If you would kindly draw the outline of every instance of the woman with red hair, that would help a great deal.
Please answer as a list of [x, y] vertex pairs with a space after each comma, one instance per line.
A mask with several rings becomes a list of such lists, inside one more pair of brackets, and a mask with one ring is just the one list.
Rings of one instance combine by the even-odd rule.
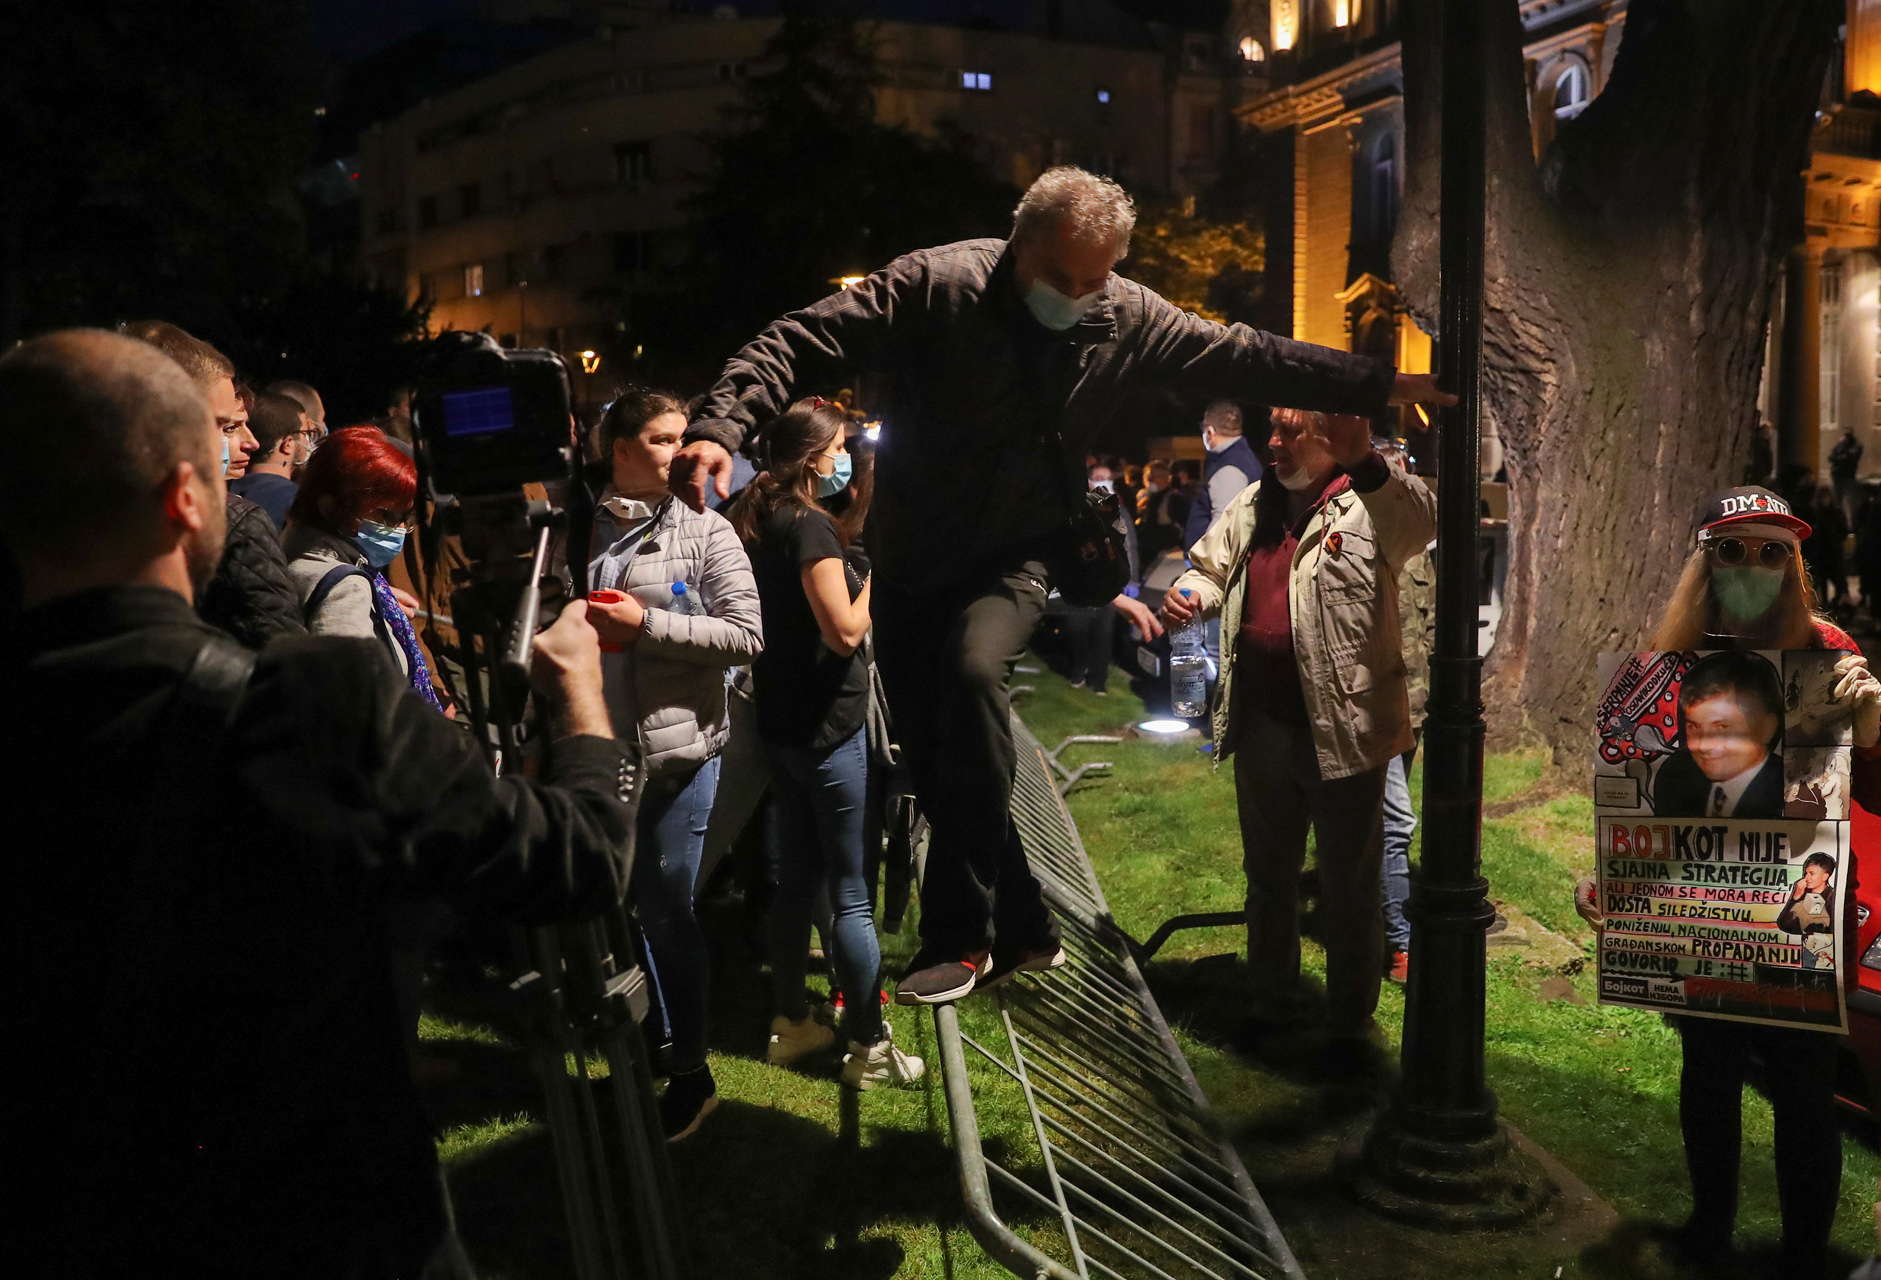
[[416, 490], [415, 466], [411, 457], [375, 426], [355, 426], [333, 433], [307, 463], [290, 514], [283, 545], [310, 633], [378, 639], [401, 674], [434, 708], [441, 705], [415, 634], [383, 573], [403, 548]]

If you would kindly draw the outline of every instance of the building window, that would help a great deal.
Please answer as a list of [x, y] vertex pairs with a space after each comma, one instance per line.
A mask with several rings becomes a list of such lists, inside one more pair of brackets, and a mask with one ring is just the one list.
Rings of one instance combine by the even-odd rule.
[[459, 190], [460, 214], [466, 218], [480, 213], [481, 203], [481, 188], [479, 183], [474, 182], [463, 184]]
[[1838, 263], [1825, 263], [1821, 269], [1820, 280], [1821, 297], [1819, 343], [1820, 389], [1820, 423], [1824, 429], [1840, 429], [1839, 407], [1841, 364], [1842, 265]]
[[747, 70], [745, 62], [725, 62], [718, 64], [718, 79], [725, 81], [739, 80], [745, 78]]
[[992, 87], [992, 77], [990, 73], [962, 70], [961, 75], [961, 87], [966, 90], [979, 91], [990, 91]]
[[1279, 52], [1286, 52], [1293, 49], [1298, 40], [1301, 15], [1301, 0], [1271, 0], [1271, 31], [1273, 48]]
[[1553, 114], [1557, 120], [1566, 120], [1577, 116], [1585, 107], [1590, 98], [1588, 70], [1579, 62], [1571, 62], [1560, 74], [1555, 83], [1554, 104]]
[[614, 148], [615, 181], [620, 184], [638, 184], [648, 181], [651, 176], [651, 144], [646, 141], [618, 143]]
[[1260, 63], [1266, 61], [1266, 50], [1258, 39], [1250, 35], [1242, 38], [1239, 43], [1238, 50], [1241, 58], [1247, 63]]
[[437, 200], [435, 196], [428, 196], [420, 199], [418, 210], [418, 220], [420, 229], [429, 229], [436, 226], [438, 219]]
[[550, 245], [542, 250], [543, 277], [547, 280], [553, 281], [561, 279], [567, 262], [567, 245]]
[[481, 263], [467, 265], [464, 269], [464, 291], [466, 296], [475, 297], [481, 297], [484, 291], [484, 269]]
[[1333, 28], [1340, 29], [1354, 25], [1358, 16], [1359, 0], [1328, 0], [1325, 11], [1329, 25]]
[[1396, 169], [1396, 137], [1394, 131], [1388, 129], [1379, 135], [1373, 143], [1370, 168], [1370, 204], [1374, 221], [1374, 230], [1380, 239], [1389, 239], [1394, 232], [1399, 209], [1399, 191]]

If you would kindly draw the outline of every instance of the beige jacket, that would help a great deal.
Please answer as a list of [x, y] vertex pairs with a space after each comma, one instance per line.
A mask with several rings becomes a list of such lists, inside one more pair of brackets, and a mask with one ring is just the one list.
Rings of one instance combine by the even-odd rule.
[[[1401, 641], [1397, 576], [1407, 561], [1425, 548], [1435, 531], [1435, 497], [1420, 480], [1393, 468], [1383, 486], [1369, 494], [1348, 490], [1330, 499], [1308, 524], [1293, 555], [1289, 604], [1294, 647], [1322, 778], [1329, 780], [1362, 773], [1413, 746]], [[1235, 651], [1245, 602], [1247, 557], [1261, 485], [1278, 482], [1266, 478], [1245, 489], [1221, 514], [1190, 552], [1191, 568], [1171, 589], [1193, 591], [1203, 615], [1223, 618], [1219, 694], [1213, 724], [1217, 765], [1234, 751], [1238, 727], [1234, 718]]]

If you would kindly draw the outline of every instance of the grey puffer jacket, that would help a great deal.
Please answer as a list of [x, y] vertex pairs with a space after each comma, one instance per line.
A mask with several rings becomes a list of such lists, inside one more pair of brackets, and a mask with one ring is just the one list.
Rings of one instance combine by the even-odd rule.
[[[348, 575], [338, 580], [313, 614], [304, 619], [311, 634], [349, 636], [376, 640], [388, 653], [399, 675], [409, 676], [409, 661], [378, 614], [372, 587], [366, 577]], [[367, 560], [352, 541], [309, 526], [294, 524], [286, 533], [284, 549], [289, 558], [287, 567], [303, 612], [316, 588], [329, 572], [342, 565], [370, 572]]]
[[[598, 504], [591, 543], [590, 586], [631, 594], [647, 608], [644, 634], [620, 653], [603, 653], [604, 688], [616, 733], [623, 740], [637, 737], [649, 777], [697, 766], [719, 753], [728, 737], [727, 670], [750, 663], [764, 646], [759, 600], [747, 553], [726, 519], [713, 511], [696, 512], [669, 497], [655, 509], [608, 489]], [[671, 609], [672, 584], [682, 581], [704, 607], [704, 613], [689, 615]]]

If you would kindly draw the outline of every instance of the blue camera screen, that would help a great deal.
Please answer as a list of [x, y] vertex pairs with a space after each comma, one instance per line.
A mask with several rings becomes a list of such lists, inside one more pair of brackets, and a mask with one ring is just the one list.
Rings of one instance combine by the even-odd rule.
[[510, 388], [504, 386], [444, 393], [441, 398], [447, 436], [454, 437], [512, 431], [516, 425]]

